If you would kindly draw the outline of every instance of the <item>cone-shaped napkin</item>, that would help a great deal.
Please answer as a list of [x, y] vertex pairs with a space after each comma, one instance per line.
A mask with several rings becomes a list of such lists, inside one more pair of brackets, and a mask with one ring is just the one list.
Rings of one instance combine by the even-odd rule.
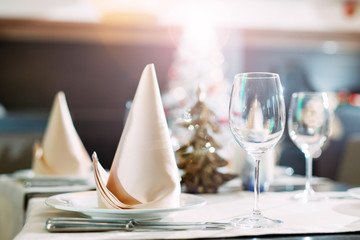
[[35, 174], [52, 175], [85, 175], [90, 173], [91, 169], [91, 160], [77, 133], [73, 124], [67, 104], [65, 96], [63, 92], [58, 92], [54, 101], [45, 133], [43, 138], [42, 145], [36, 143], [34, 147], [33, 166], [33, 170]]
[[127, 120], [108, 176], [99, 163], [96, 154], [93, 155], [93, 159], [95, 179], [98, 194], [99, 206], [110, 208], [162, 208], [175, 207], [179, 206], [180, 190], [180, 180], [166, 120], [156, 76], [155, 69], [153, 64], [149, 64], [145, 68], [142, 74]]

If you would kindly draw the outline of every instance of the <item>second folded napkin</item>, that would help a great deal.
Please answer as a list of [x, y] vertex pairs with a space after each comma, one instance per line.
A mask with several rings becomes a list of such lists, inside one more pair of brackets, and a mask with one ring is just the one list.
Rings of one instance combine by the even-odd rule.
[[35, 174], [40, 175], [73, 175], [82, 176], [89, 175], [91, 172], [91, 162], [90, 157], [85, 148], [73, 124], [64, 93], [60, 91], [56, 94], [42, 143], [34, 143], [34, 149], [33, 164], [32, 168]]
[[93, 154], [93, 159], [95, 179], [97, 189], [99, 206], [110, 208], [166, 208], [179, 206], [180, 196], [180, 179], [176, 162], [170, 139], [168, 128], [162, 103], [154, 66], [153, 64], [149, 64], [145, 68], [140, 79], [135, 95], [109, 174], [103, 169], [98, 160], [96, 154]]

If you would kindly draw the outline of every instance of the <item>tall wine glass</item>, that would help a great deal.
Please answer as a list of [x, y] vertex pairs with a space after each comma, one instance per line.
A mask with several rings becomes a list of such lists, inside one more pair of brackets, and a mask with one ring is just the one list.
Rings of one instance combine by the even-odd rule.
[[231, 131], [235, 139], [242, 148], [253, 158], [255, 167], [254, 176], [254, 207], [251, 215], [247, 217], [233, 219], [232, 223], [236, 226], [244, 228], [258, 228], [273, 227], [283, 223], [279, 220], [274, 220], [263, 216], [259, 208], [260, 185], [259, 176], [259, 172], [260, 162], [266, 152], [273, 147], [274, 147], [281, 137], [284, 131], [285, 121], [285, 106], [282, 87], [280, 80], [279, 75], [274, 73], [258, 73], [241, 73], [236, 75], [233, 84], [230, 102], [229, 113], [229, 123]]
[[328, 136], [329, 130], [330, 113], [329, 113], [327, 93], [321, 92], [297, 92], [292, 94], [289, 111], [288, 122], [288, 129], [290, 137], [295, 144], [304, 154], [306, 162], [306, 181], [305, 190], [301, 193], [294, 196], [295, 198], [304, 202], [316, 200], [321, 200], [315, 193], [311, 185], [313, 157], [315, 153], [321, 152], [321, 148]]

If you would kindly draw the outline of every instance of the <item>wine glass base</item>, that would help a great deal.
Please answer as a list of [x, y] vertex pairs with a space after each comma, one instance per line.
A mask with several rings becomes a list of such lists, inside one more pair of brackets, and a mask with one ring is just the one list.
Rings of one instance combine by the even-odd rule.
[[308, 190], [305, 190], [299, 193], [294, 195], [293, 198], [295, 200], [300, 201], [306, 203], [304, 202], [320, 201], [325, 200], [325, 197], [320, 196], [312, 189]]
[[268, 228], [279, 227], [283, 222], [280, 220], [276, 220], [268, 218], [265, 217], [261, 215], [257, 216], [256, 215], [252, 215], [252, 216], [241, 218], [236, 218], [231, 220], [231, 224], [235, 227], [245, 228], [249, 229], [250, 228]]

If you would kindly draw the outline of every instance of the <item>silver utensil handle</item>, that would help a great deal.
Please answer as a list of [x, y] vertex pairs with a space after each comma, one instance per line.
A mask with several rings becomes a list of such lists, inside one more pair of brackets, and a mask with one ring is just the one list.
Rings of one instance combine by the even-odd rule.
[[159, 227], [164, 226], [198, 226], [219, 227], [230, 227], [232, 223], [222, 222], [164, 222], [150, 221], [152, 222], [146, 221], [140, 221], [132, 219], [130, 220], [107, 219], [103, 219], [83, 218], [65, 218], [61, 217], [59, 218], [48, 218], [53, 222], [65, 222], [72, 223], [70, 222], [83, 223], [110, 223], [125, 224], [123, 225], [130, 224], [136, 226], [155, 226]]
[[47, 221], [45, 225], [46, 230], [50, 232], [93, 232], [118, 230], [127, 231], [131, 231], [134, 229], [126, 227], [122, 224], [112, 224], [114, 223], [109, 224], [87, 223], [88, 224], [83, 223], [65, 222], [55, 222]]
[[131, 220], [126, 223], [122, 222], [121, 223], [113, 222], [104, 222], [78, 221], [73, 220], [68, 221], [63, 219], [51, 219], [51, 218], [46, 221], [45, 227], [47, 231], [52, 232], [88, 232], [111, 231], [115, 230], [120, 231], [173, 231], [196, 230], [218, 230], [225, 229], [224, 227], [220, 226], [193, 225], [174, 225], [173, 226], [167, 225], [142, 225], [138, 226], [133, 224]]

